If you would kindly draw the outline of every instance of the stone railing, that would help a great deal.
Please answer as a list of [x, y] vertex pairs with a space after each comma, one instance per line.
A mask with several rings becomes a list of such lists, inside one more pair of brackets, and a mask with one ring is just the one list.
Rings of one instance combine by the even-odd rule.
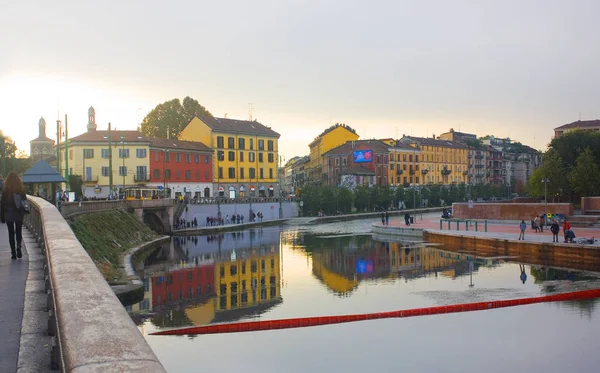
[[49, 312], [48, 332], [53, 338], [51, 357], [52, 368], [65, 372], [86, 371], [114, 371], [123, 372], [128, 371], [165, 372], [165, 370], [95, 265], [55, 206], [40, 198], [28, 196], [31, 203], [31, 213], [27, 215], [25, 223], [38, 242], [45, 257], [45, 290], [48, 295], [47, 307]]
[[175, 199], [155, 199], [153, 200], [102, 200], [92, 201], [70, 202], [61, 203], [61, 213], [65, 218], [77, 213], [84, 213], [104, 211], [119, 209], [157, 208], [170, 207], [175, 204]]
[[[257, 203], [279, 203], [280, 198], [276, 197], [253, 197], [237, 198], [233, 199], [225, 197], [214, 197], [210, 198], [201, 198], [189, 200], [191, 204], [234, 204]], [[287, 198], [289, 197], [284, 197], [281, 202], [296, 202], [301, 199], [295, 197]]]

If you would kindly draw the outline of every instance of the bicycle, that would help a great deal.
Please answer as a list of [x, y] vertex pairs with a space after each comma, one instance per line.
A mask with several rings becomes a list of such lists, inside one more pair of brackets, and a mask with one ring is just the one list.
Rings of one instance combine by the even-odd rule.
[[586, 245], [591, 245], [595, 244], [598, 240], [597, 240], [593, 237], [589, 238], [583, 237], [579, 238], [575, 241], [579, 244]]

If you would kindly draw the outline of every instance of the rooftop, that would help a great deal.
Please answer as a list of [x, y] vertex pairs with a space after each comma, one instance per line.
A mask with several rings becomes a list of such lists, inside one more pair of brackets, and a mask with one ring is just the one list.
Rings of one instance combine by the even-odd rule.
[[182, 140], [168, 139], [153, 138], [149, 138], [150, 146], [156, 148], [178, 149], [185, 150], [191, 150], [196, 151], [213, 152], [213, 150], [204, 144], [200, 142], [186, 141]]
[[410, 136], [405, 136], [402, 138], [409, 141], [413, 141], [421, 145], [431, 146], [446, 147], [465, 149], [467, 149], [467, 146], [457, 141], [444, 140], [431, 138], [416, 137]]
[[563, 130], [579, 128], [585, 129], [586, 128], [593, 128], [600, 127], [600, 119], [595, 119], [597, 120], [587, 120], [583, 121], [579, 120], [568, 124], [565, 124], [554, 129], [555, 131], [558, 130]]
[[358, 150], [359, 147], [363, 146], [367, 147], [375, 152], [384, 153], [389, 153], [390, 146], [382, 141], [372, 139], [374, 140], [362, 140], [348, 141], [345, 143], [324, 153], [324, 155], [345, 155], [350, 153], [354, 150]]
[[203, 117], [199, 117], [199, 119], [211, 128], [216, 131], [232, 133], [240, 133], [254, 135], [260, 135], [279, 138], [280, 134], [276, 132], [269, 127], [262, 124], [256, 121], [252, 121], [240, 120], [225, 118]]
[[[144, 135], [140, 131], [125, 130], [121, 131], [115, 130], [110, 130], [110, 140], [114, 142], [121, 141], [122, 136], [126, 142], [150, 142], [151, 138]], [[105, 130], [103, 131], [92, 131], [86, 132], [78, 136], [69, 139], [69, 142], [108, 142], [108, 135], [109, 131]]]
[[318, 140], [328, 133], [336, 129], [337, 128], [341, 127], [345, 129], [354, 134], [358, 135], [356, 131], [351, 127], [348, 125], [341, 123], [335, 123], [337, 124], [331, 126], [325, 130], [314, 139], [309, 145], [310, 146], [316, 142]]

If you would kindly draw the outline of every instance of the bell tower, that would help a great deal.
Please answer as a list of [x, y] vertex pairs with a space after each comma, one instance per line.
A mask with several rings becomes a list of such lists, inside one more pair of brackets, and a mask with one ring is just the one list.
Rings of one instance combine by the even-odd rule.
[[88, 118], [87, 131], [90, 132], [92, 131], [96, 131], [97, 127], [95, 119], [95, 109], [91, 106], [88, 111]]
[[46, 138], [46, 123], [43, 117], [42, 116], [39, 120], [38, 124], [39, 128], [39, 133], [38, 137], [41, 138]]

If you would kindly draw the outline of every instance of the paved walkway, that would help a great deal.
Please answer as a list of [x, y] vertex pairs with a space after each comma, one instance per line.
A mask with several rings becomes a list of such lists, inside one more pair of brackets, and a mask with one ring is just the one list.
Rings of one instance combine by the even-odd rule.
[[[451, 229], [448, 229], [448, 221], [444, 220], [442, 226], [442, 231], [466, 235], [517, 240], [519, 236], [520, 231], [518, 223], [512, 222], [506, 224], [497, 222], [493, 223], [488, 223], [487, 232], [484, 232], [484, 223], [478, 222], [478, 232], [475, 232], [474, 222], [469, 228], [469, 232], [465, 230], [465, 222], [461, 220], [458, 231], [456, 228], [456, 222], [452, 221], [450, 225]], [[525, 233], [525, 240], [527, 241], [552, 243], [552, 234], [549, 227], [545, 228], [543, 233], [537, 233], [531, 229], [530, 223]], [[431, 219], [431, 216], [423, 216], [422, 221], [420, 216], [415, 216], [416, 219], [410, 227], [419, 229], [440, 230], [440, 219]], [[587, 228], [573, 227], [576, 238], [587, 237], [594, 237], [599, 240], [595, 244], [600, 246], [600, 229], [596, 228]], [[390, 227], [405, 227], [404, 219], [390, 219], [389, 224]], [[560, 242], [564, 242], [562, 227], [559, 236]], [[381, 226], [381, 223], [376, 224]]]
[[43, 258], [35, 241], [26, 229], [23, 230], [23, 259], [11, 260], [7, 228], [5, 224], [0, 224], [0, 329], [1, 333], [0, 344], [0, 372], [4, 373], [21, 372], [43, 372], [50, 371], [50, 350], [51, 338], [47, 334], [47, 328], [46, 295], [44, 290], [43, 269]]

